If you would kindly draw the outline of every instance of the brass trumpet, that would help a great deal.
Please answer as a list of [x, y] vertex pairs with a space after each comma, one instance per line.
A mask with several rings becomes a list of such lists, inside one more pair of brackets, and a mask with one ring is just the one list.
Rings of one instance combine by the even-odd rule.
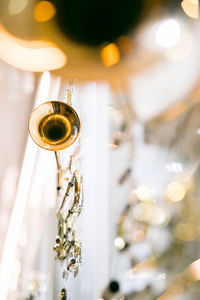
[[37, 145], [47, 150], [55, 151], [62, 150], [68, 147], [73, 144], [78, 137], [80, 132], [80, 126], [81, 126], [79, 117], [75, 110], [69, 105], [63, 102], [57, 101], [50, 101], [42, 104], [35, 109], [32, 113], [29, 120], [29, 132], [32, 138]]

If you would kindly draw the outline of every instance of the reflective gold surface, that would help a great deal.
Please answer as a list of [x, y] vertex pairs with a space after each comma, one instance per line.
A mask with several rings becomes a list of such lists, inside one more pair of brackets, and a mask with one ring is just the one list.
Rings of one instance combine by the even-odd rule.
[[35, 109], [32, 113], [29, 120], [29, 131], [32, 138], [37, 145], [47, 150], [56, 151], [64, 149], [68, 147], [75, 142], [79, 134], [80, 130], [80, 120], [77, 114], [73, 108], [64, 102], [54, 101], [44, 103]]

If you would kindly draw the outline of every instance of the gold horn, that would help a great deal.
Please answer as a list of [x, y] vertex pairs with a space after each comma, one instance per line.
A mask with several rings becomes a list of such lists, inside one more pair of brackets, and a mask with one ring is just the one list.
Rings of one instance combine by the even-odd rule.
[[29, 132], [32, 138], [37, 145], [47, 150], [56, 151], [64, 149], [68, 147], [73, 144], [79, 135], [81, 126], [79, 117], [75, 110], [69, 105], [63, 102], [57, 101], [50, 101], [42, 104], [35, 109], [32, 113], [29, 120]]

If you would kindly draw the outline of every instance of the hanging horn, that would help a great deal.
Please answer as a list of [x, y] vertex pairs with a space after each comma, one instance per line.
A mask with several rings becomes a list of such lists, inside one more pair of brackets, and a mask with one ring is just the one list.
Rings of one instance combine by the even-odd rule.
[[37, 145], [47, 150], [56, 151], [64, 149], [68, 147], [73, 144], [79, 135], [81, 126], [79, 117], [74, 109], [69, 105], [63, 102], [57, 101], [49, 101], [38, 106], [32, 113], [29, 120], [29, 132], [32, 138]]

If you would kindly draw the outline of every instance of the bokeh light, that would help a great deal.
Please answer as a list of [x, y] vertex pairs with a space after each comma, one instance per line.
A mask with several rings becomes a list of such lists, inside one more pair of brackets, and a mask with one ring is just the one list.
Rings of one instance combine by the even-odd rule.
[[172, 182], [172, 183], [168, 185], [167, 190], [167, 195], [168, 199], [174, 202], [177, 202], [183, 200], [184, 196], [185, 198], [186, 190], [184, 186], [181, 182]]
[[0, 53], [0, 58], [9, 64], [17, 68], [30, 71], [39, 72], [49, 70], [53, 70], [58, 69], [64, 66], [67, 62], [67, 58], [65, 54], [55, 45], [51, 43], [37, 40], [33, 41], [25, 41], [16, 38], [7, 32], [0, 23], [0, 38], [1, 42]]
[[120, 53], [118, 48], [116, 44], [112, 43], [104, 47], [101, 51], [101, 56], [103, 64], [107, 67], [110, 67], [116, 64], [120, 61]]
[[9, 14], [14, 15], [21, 13], [26, 7], [28, 3], [28, 0], [10, 0], [9, 2], [8, 11], [9, 9]]
[[133, 214], [136, 220], [143, 222], [149, 223], [155, 225], [161, 225], [166, 224], [167, 220], [168, 222], [168, 217], [164, 209], [153, 203], [147, 203], [149, 202], [145, 203], [140, 203], [136, 205], [133, 211]]
[[154, 193], [150, 186], [144, 185], [139, 185], [135, 191], [135, 193], [139, 200], [144, 201], [149, 201], [153, 200], [154, 196]]
[[122, 52], [126, 54], [129, 54], [133, 52], [134, 48], [134, 44], [132, 40], [132, 39], [127, 36], [121, 36], [120, 38], [119, 36], [118, 42], [117, 40], [120, 49], [121, 51]]
[[34, 19], [38, 22], [45, 22], [51, 19], [55, 16], [56, 12], [56, 10], [54, 6], [51, 2], [47, 1], [41, 1], [37, 3], [36, 4], [33, 11]]
[[199, 17], [199, 0], [183, 0], [181, 4], [182, 8], [186, 15], [194, 19], [198, 19]]
[[114, 242], [115, 247], [121, 250], [122, 249], [125, 247], [125, 242], [123, 238], [121, 237], [117, 237]]
[[155, 35], [155, 39], [156, 41], [160, 46], [168, 48], [174, 46], [179, 40], [181, 33], [181, 29], [180, 25], [178, 21], [173, 19], [169, 19], [162, 22], [157, 29]]

